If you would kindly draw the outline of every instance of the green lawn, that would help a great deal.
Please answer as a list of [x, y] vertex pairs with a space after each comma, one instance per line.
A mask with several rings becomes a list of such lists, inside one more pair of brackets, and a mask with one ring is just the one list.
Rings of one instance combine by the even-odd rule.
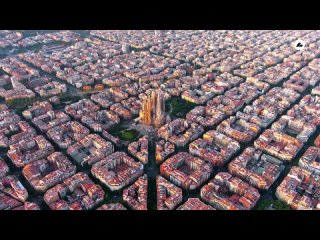
[[258, 210], [266, 210], [270, 208], [270, 207], [272, 203], [272, 209], [277, 210], [291, 210], [290, 206], [289, 206], [285, 203], [279, 200], [264, 200], [260, 202], [256, 208]]
[[139, 132], [133, 129], [126, 129], [128, 128], [120, 125], [122, 124], [119, 124], [112, 127], [108, 130], [109, 133], [120, 138], [121, 140], [126, 141], [135, 141], [139, 136], [140, 135]]
[[133, 129], [126, 129], [128, 130], [123, 130], [117, 134], [114, 135], [118, 136], [121, 140], [128, 141], [135, 141], [139, 136], [139, 132]]
[[119, 135], [120, 135], [120, 138], [126, 141], [131, 141], [135, 139], [137, 137], [138, 133], [134, 130], [124, 130], [122, 131], [121, 131]]
[[197, 106], [196, 104], [186, 101], [183, 99], [179, 97], [173, 97], [173, 98], [169, 100], [166, 104], [166, 109], [172, 117], [183, 117], [191, 110], [196, 106]]

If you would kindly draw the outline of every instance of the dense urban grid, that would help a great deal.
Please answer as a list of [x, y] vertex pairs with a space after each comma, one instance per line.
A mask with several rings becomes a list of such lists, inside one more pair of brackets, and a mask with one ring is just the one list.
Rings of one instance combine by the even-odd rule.
[[126, 30], [28, 31], [0, 30], [0, 210], [227, 210], [271, 210], [275, 209], [320, 210], [320, 31], [303, 30], [273, 31], [266, 30], [240, 31]]

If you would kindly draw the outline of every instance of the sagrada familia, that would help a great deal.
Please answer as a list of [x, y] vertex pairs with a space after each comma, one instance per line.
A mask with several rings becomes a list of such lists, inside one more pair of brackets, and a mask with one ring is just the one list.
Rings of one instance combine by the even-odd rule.
[[164, 124], [165, 120], [165, 100], [163, 92], [160, 90], [154, 90], [143, 102], [142, 107], [139, 114], [140, 118], [140, 122], [141, 122], [146, 125], [153, 125], [157, 128], [161, 127]]

